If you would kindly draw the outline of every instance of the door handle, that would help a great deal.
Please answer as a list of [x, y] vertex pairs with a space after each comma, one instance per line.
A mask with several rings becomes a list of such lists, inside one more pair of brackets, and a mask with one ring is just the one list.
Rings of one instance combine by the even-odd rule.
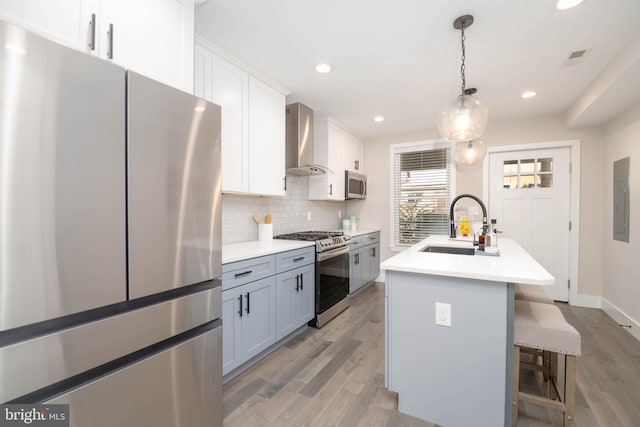
[[113, 36], [114, 32], [113, 28], [113, 24], [109, 24], [109, 29], [107, 33], [108, 35], [108, 47], [107, 56], [109, 59], [113, 59], [113, 50], [114, 52], [113, 45]]
[[293, 259], [294, 262], [298, 262], [299, 261], [304, 260], [305, 257], [303, 255], [302, 257], [298, 257]]
[[240, 273], [235, 273], [234, 276], [236, 278], [238, 278], [252, 273], [252, 270], [248, 270]]
[[329, 187], [329, 195], [332, 195], [332, 190], [333, 184], [330, 184]]
[[373, 247], [372, 250], [372, 257], [375, 257], [376, 255], [376, 247]]
[[239, 297], [238, 295], [239, 305], [240, 308], [238, 312], [240, 318], [241, 317], [243, 316], [242, 312], [243, 310], [242, 305], [243, 307], [243, 299], [241, 294]]
[[247, 300], [247, 304], [246, 311], [247, 314], [250, 314], [250, 294], [248, 291], [246, 295]]
[[91, 21], [90, 19], [89, 26], [90, 38], [88, 46], [89, 46], [90, 50], [95, 50], [96, 44], [95, 44], [96, 22], [96, 15], [92, 13], [91, 17]]
[[283, 178], [284, 182], [284, 186], [283, 188], [286, 193], [287, 189], [287, 178], [286, 176]]
[[299, 292], [299, 280], [300, 276], [298, 275], [296, 275], [296, 292]]
[[303, 274], [300, 274], [300, 290], [303, 290]]

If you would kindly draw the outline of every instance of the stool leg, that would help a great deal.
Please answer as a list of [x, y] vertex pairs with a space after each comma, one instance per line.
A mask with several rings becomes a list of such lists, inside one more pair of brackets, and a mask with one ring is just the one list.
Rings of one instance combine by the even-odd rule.
[[565, 373], [564, 396], [565, 409], [564, 426], [567, 427], [574, 427], [575, 396], [575, 381], [576, 361], [576, 357], [571, 355], [565, 355]]
[[[551, 391], [550, 398], [555, 401], [558, 397], [555, 392], [555, 388], [553, 385], [554, 382], [558, 387], [558, 353], [554, 352], [550, 352], [550, 379], [554, 380], [550, 382], [551, 386], [550, 389]], [[560, 392], [564, 393], [563, 391]]]
[[520, 365], [520, 347], [514, 345], [513, 353], [512, 392], [512, 426], [514, 427], [517, 425], [518, 413], [519, 387]]

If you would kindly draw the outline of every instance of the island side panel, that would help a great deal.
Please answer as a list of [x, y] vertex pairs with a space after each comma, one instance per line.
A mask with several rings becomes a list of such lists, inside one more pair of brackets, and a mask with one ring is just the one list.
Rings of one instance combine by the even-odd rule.
[[[398, 393], [398, 411], [438, 424], [450, 427], [475, 425], [498, 426], [505, 425], [507, 372], [508, 322], [508, 287], [505, 283], [392, 271], [387, 272], [388, 388]], [[452, 327], [435, 325], [435, 302], [450, 303]]]

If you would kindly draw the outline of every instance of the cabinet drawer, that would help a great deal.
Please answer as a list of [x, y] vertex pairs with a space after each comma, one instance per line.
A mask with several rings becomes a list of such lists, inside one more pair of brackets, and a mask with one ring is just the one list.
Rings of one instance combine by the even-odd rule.
[[379, 243], [380, 239], [380, 232], [376, 232], [372, 233], [369, 233], [363, 236], [364, 240], [363, 245], [368, 245], [376, 243]]
[[363, 234], [359, 236], [353, 237], [352, 236], [350, 250], [358, 249], [359, 248], [363, 246], [364, 238]]
[[275, 266], [276, 264], [274, 255], [261, 257], [225, 264], [222, 267], [223, 274], [222, 279], [222, 291], [232, 288], [270, 276], [275, 275]]
[[310, 264], [315, 262], [315, 246], [299, 249], [276, 254], [276, 268], [277, 274], [291, 269]]

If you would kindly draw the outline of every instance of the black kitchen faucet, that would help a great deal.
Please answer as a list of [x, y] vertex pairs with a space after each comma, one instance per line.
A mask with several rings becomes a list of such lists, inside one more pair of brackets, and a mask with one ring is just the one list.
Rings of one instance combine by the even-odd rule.
[[454, 207], [457, 201], [462, 198], [470, 198], [474, 200], [481, 206], [483, 213], [483, 221], [482, 234], [485, 235], [488, 229], [487, 216], [487, 211], [486, 207], [482, 201], [477, 197], [471, 194], [461, 194], [455, 198], [452, 202], [450, 206], [450, 238], [456, 238], [457, 236], [455, 224], [454, 219]]

